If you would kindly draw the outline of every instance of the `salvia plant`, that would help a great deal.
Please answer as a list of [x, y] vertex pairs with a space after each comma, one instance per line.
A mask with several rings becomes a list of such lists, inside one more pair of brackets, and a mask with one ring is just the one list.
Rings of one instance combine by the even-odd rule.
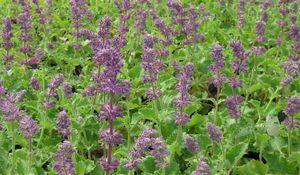
[[188, 175], [300, 175], [300, 55], [299, 0], [159, 0], [75, 0], [63, 1], [41, 0], [1, 0], [0, 6], [0, 175], [124, 175]]

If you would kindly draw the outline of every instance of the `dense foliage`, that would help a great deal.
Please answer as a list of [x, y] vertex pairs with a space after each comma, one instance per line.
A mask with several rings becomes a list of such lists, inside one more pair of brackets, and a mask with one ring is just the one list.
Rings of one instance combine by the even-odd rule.
[[293, 175], [300, 174], [300, 131], [299, 127], [300, 113], [300, 34], [298, 0], [56, 0], [0, 0], [1, 31], [0, 66], [0, 174], [6, 175], [55, 174], [63, 175], [134, 174], [150, 174], [175, 175], [182, 174], [205, 175], [213, 174], [262, 175], [266, 174]]

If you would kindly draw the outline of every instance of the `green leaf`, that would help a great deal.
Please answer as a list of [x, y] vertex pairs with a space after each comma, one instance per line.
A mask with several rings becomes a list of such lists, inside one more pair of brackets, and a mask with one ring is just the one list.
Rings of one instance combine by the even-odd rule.
[[193, 115], [191, 119], [187, 124], [186, 126], [188, 127], [192, 127], [196, 125], [198, 125], [205, 122], [205, 118], [197, 113]]
[[143, 120], [147, 119], [152, 121], [156, 121], [157, 117], [158, 118], [155, 114], [155, 111], [153, 109], [147, 108], [143, 108], [139, 110], [139, 114], [141, 115], [141, 119], [145, 119]]
[[263, 175], [267, 174], [268, 166], [259, 161], [255, 160], [251, 160], [251, 161], [246, 164], [247, 165], [240, 166], [237, 168], [238, 172], [238, 174], [256, 175]]
[[178, 173], [179, 171], [179, 166], [177, 162], [173, 159], [172, 158], [169, 164], [166, 168], [166, 174], [173, 175], [174, 173], [174, 175]]
[[141, 165], [141, 169], [145, 172], [152, 173], [155, 171], [156, 167], [155, 163], [155, 159], [152, 157], [147, 157]]
[[95, 166], [93, 161], [91, 160], [86, 159], [82, 156], [76, 155], [76, 174], [81, 175], [83, 175], [89, 173], [94, 170]]
[[294, 152], [289, 156], [288, 160], [292, 162], [298, 162], [296, 163], [300, 164], [300, 152]]
[[262, 147], [262, 148], [266, 147], [268, 143], [269, 137], [267, 134], [257, 134], [256, 136], [256, 140], [255, 147], [257, 144], [258, 147]]
[[231, 148], [226, 154], [226, 159], [232, 164], [230, 165], [235, 165], [238, 160], [243, 156], [245, 152], [248, 147], [248, 143], [241, 143]]

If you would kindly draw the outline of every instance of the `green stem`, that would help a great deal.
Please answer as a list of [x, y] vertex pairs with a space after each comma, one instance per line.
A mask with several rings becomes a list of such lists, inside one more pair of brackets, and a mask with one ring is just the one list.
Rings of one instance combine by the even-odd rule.
[[158, 106], [157, 102], [158, 104], [158, 99], [154, 100], [153, 102], [155, 113], [157, 120], [157, 126], [158, 124], [157, 128], [160, 136], [162, 136], [161, 123], [161, 121], [159, 117], [158, 118], [159, 113], [158, 110]]
[[16, 143], [15, 136], [14, 125], [14, 121], [15, 120], [11, 121], [12, 129], [12, 172], [14, 175], [15, 169], [15, 158], [14, 160], [15, 152], [15, 141]]
[[262, 160], [262, 156], [263, 148], [264, 147], [260, 146], [259, 159], [261, 162]]
[[291, 132], [293, 131], [289, 130], [288, 133], [288, 154], [290, 157], [291, 151], [291, 146], [292, 145]]
[[29, 141], [29, 148], [28, 163], [28, 174], [31, 174], [31, 169], [32, 155], [32, 139], [30, 136]]
[[[274, 98], [274, 96], [272, 95], [268, 103], [267, 104], [266, 109], [265, 107], [265, 112], [267, 112], [267, 110], [268, 110], [271, 103]], [[274, 93], [275, 95], [281, 88], [282, 87], [277, 87], [277, 88]]]
[[[130, 145], [131, 139], [130, 134], [131, 130], [130, 132], [131, 128], [131, 125], [130, 127], [131, 123], [131, 118], [128, 105], [127, 104], [127, 109], [128, 123], [128, 127], [127, 131], [128, 129], [127, 140], [127, 150], [129, 154], [130, 150]], [[127, 103], [128, 104], [129, 104], [128, 100]]]
[[179, 125], [178, 128], [176, 140], [176, 143], [179, 145], [181, 141], [183, 129], [182, 130], [182, 125]]
[[216, 99], [215, 112], [214, 123], [216, 124], [218, 117], [219, 103], [220, 89], [220, 87], [218, 87], [217, 90]]
[[[253, 82], [254, 74], [256, 70], [256, 62], [254, 57], [254, 64], [252, 69], [251, 72], [249, 84], [249, 86], [250, 88]], [[246, 95], [245, 100], [245, 104], [242, 111], [242, 113], [243, 115], [246, 107], [246, 103], [247, 105], [248, 99], [250, 94], [248, 93], [247, 88], [245, 89]]]

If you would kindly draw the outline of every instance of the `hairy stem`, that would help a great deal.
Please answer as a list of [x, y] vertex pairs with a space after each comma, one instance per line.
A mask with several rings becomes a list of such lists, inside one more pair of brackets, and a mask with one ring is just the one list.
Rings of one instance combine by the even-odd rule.
[[12, 172], [14, 175], [15, 169], [15, 157], [14, 159], [15, 153], [15, 141], [16, 143], [15, 136], [14, 121], [15, 120], [11, 121], [12, 129]]

